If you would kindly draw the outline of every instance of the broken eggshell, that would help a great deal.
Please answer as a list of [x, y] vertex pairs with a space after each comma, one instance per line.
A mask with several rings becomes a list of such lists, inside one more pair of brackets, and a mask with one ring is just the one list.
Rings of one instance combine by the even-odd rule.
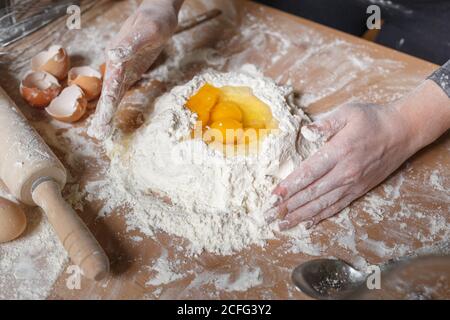
[[20, 87], [20, 92], [22, 96], [27, 102], [30, 106], [42, 109], [48, 106], [53, 99], [58, 96], [61, 91], [61, 86], [56, 78], [52, 75], [48, 73], [41, 71], [34, 71], [27, 74], [21, 82]]
[[100, 65], [99, 69], [103, 79], [105, 77], [106, 69], [106, 63], [104, 63]]
[[57, 120], [64, 122], [75, 122], [82, 118], [86, 111], [87, 105], [87, 101], [81, 88], [75, 85], [71, 85], [63, 90], [60, 95], [51, 102], [49, 106], [45, 109], [48, 114]]
[[43, 71], [47, 72], [51, 74], [60, 80], [66, 79], [70, 66], [70, 62], [69, 57], [66, 51], [62, 46], [58, 45], [52, 45], [47, 51], [43, 51], [38, 54], [32, 58], [31, 62], [31, 66], [32, 70], [37, 71]]
[[75, 67], [71, 69], [68, 74], [68, 84], [70, 85], [74, 84], [80, 87], [83, 91], [87, 100], [90, 101], [99, 97], [101, 92], [102, 86], [102, 76], [100, 72], [88, 66], [83, 66], [81, 67]]

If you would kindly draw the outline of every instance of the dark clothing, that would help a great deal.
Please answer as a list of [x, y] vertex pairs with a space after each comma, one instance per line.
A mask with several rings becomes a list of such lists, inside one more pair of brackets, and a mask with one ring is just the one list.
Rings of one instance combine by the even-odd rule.
[[366, 22], [369, 15], [366, 11], [368, 6], [374, 4], [378, 5], [381, 10], [381, 19], [385, 21], [375, 42], [430, 61], [441, 65], [450, 59], [450, 0], [393, 0], [389, 1], [369, 0], [256, 0], [259, 2], [297, 15], [305, 18], [360, 37], [367, 30]]
[[442, 88], [449, 98], [450, 98], [450, 60], [440, 68], [433, 73], [429, 78]]

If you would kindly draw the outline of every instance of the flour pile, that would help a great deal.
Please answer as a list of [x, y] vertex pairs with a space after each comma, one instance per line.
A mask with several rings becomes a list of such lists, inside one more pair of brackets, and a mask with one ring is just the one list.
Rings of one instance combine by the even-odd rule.
[[[301, 109], [295, 106], [290, 99], [292, 92], [290, 88], [277, 86], [271, 79], [265, 78], [253, 68], [246, 66], [248, 72], [220, 73], [211, 70], [195, 77], [184, 85], [176, 87], [158, 99], [145, 124], [130, 138], [113, 138], [106, 143], [112, 162], [108, 176], [112, 183], [124, 192], [115, 193], [124, 196], [133, 210], [127, 220], [130, 227], [150, 235], [157, 229], [186, 238], [191, 241], [191, 249], [195, 254], [205, 250], [220, 254], [227, 254], [251, 244], [263, 244], [265, 239], [273, 237], [273, 227], [267, 225], [263, 218], [264, 204], [270, 197], [270, 193], [278, 182], [289, 174], [307, 156], [316, 148], [315, 144], [302, 140], [299, 134], [302, 124], [309, 121]], [[184, 107], [187, 100], [207, 82], [217, 87], [228, 86], [245, 86], [251, 88], [254, 95], [269, 106], [274, 117], [278, 122], [279, 130], [267, 136], [260, 145], [258, 153], [253, 154], [228, 156], [221, 151], [210, 147], [200, 139], [191, 139], [190, 134], [197, 117]]]

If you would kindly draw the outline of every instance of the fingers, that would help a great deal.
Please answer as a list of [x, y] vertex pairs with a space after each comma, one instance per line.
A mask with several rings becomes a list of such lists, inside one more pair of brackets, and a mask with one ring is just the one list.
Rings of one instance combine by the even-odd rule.
[[345, 127], [347, 123], [346, 118], [347, 114], [344, 110], [343, 105], [337, 107], [327, 114], [320, 119], [317, 120], [310, 124], [306, 125], [301, 128], [301, 132], [304, 138], [309, 141], [313, 142], [320, 141], [325, 142], [327, 141]]
[[264, 213], [265, 220], [269, 223], [270, 223], [276, 220], [277, 219], [284, 218], [284, 217], [288, 212], [288, 210], [286, 206], [286, 202], [284, 202], [278, 205], [277, 203], [276, 206], [268, 210]]
[[167, 6], [166, 2], [160, 2], [152, 2], [144, 9], [138, 10], [135, 14], [128, 18], [122, 27], [113, 44], [112, 48], [107, 51], [106, 71], [103, 83], [102, 93], [97, 108], [96, 112], [88, 129], [88, 134], [100, 140], [107, 138], [112, 133], [112, 120], [119, 104], [125, 93], [135, 82], [139, 80], [144, 72], [147, 71], [161, 52], [164, 45], [170, 37], [176, 27], [177, 21], [177, 16], [173, 6]]
[[135, 13], [125, 20], [125, 21], [122, 25], [118, 33], [112, 40], [109, 44], [106, 51], [107, 53], [111, 50], [115, 48], [121, 47], [126, 44], [130, 45], [128, 44], [130, 43], [125, 43], [125, 40], [129, 35], [133, 33], [135, 28], [136, 28], [136, 23], [138, 19], [138, 15], [139, 14]]
[[101, 95], [98, 102], [97, 108], [87, 132], [89, 136], [102, 140], [106, 138], [111, 134], [112, 128], [112, 119], [119, 103], [125, 92], [126, 88], [124, 84], [124, 71], [123, 67], [107, 64], [106, 72]]
[[[164, 36], [164, 34], [169, 32], [162, 32], [160, 28], [163, 28], [159, 23], [150, 21], [145, 22], [135, 21], [136, 26], [132, 26], [132, 29], [126, 32], [107, 52], [107, 58], [110, 64], [124, 64], [136, 58], [139, 54], [143, 54], [143, 52], [159, 51], [161, 47], [165, 44], [169, 37]], [[148, 61], [150, 59], [146, 58], [144, 60]], [[138, 18], [137, 19], [142, 20], [142, 18]]]
[[348, 195], [342, 199], [313, 217], [312, 216], [311, 222], [311, 226], [316, 225], [322, 221], [338, 213], [350, 205], [351, 202], [357, 198], [353, 195]]
[[306, 125], [301, 128], [301, 132], [304, 138], [312, 142], [320, 141], [324, 142], [329, 140], [334, 135], [345, 127], [346, 122], [339, 118], [334, 117], [316, 121], [310, 124]]
[[335, 168], [319, 179], [302, 190], [298, 192], [284, 202], [280, 204], [279, 208], [283, 210], [284, 214], [285, 215], [293, 211], [311, 201], [316, 199], [325, 194], [343, 185], [342, 181], [336, 173], [337, 168]]
[[[119, 97], [124, 94], [126, 90], [124, 82], [125, 82], [125, 70], [124, 66], [112, 64], [108, 61], [106, 66], [105, 75], [105, 79], [103, 84], [102, 93], [102, 97], [109, 97], [112, 103], [117, 104], [117, 100], [120, 100]], [[101, 100], [100, 103], [104, 99], [99, 99]]]
[[283, 220], [279, 224], [280, 230], [286, 230], [291, 228], [304, 221], [311, 220], [315, 216], [323, 211], [328, 208], [331, 207], [345, 197], [348, 190], [348, 186], [344, 186], [339, 188], [335, 189], [324, 195], [314, 200], [286, 215]]
[[294, 194], [306, 187], [323, 176], [334, 168], [337, 162], [337, 150], [334, 149], [332, 145], [326, 145], [299, 165], [299, 167], [286, 178], [278, 184], [273, 193], [279, 196], [284, 200], [289, 199]]
[[339, 180], [335, 175], [336, 167], [322, 177], [305, 188], [296, 193], [285, 201], [278, 201], [277, 206], [274, 207], [268, 210], [265, 215], [266, 221], [269, 223], [273, 222], [276, 219], [284, 218], [287, 214], [295, 210], [309, 202], [316, 199], [321, 196], [342, 185]]
[[[317, 152], [301, 163], [299, 167], [278, 185], [275, 189], [273, 193], [280, 196], [284, 199], [288, 199], [294, 194], [320, 178], [333, 169], [337, 162], [337, 156], [339, 152], [339, 145], [328, 143]], [[309, 140], [317, 140], [321, 137], [327, 140], [334, 136], [344, 128], [346, 124], [345, 114], [338, 110], [329, 115], [325, 118], [309, 125], [302, 127], [302, 134]]]
[[[339, 138], [327, 143], [317, 152], [300, 164], [298, 168], [285, 179], [274, 189], [273, 194], [279, 196], [279, 201], [275, 203], [273, 208], [269, 209], [265, 214], [267, 221], [270, 222], [278, 218], [282, 218], [290, 212], [323, 195], [338, 187], [340, 184], [338, 180], [328, 176], [333, 170], [342, 156], [341, 148], [339, 146]], [[341, 112], [337, 110], [323, 119], [302, 128], [302, 134], [310, 140], [317, 140], [317, 137], [324, 137], [328, 140], [344, 129], [346, 122], [345, 113]]]
[[112, 63], [123, 63], [134, 58], [136, 54], [144, 50], [157, 50], [164, 45], [174, 32], [178, 23], [177, 10], [166, 1], [151, 1], [147, 3], [143, 2], [136, 12], [125, 21], [108, 52], [108, 57]]

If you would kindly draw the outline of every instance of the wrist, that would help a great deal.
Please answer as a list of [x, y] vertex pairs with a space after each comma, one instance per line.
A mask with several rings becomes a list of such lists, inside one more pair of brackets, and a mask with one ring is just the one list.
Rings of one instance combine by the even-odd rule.
[[430, 80], [426, 80], [412, 92], [405, 97], [393, 104], [393, 106], [398, 112], [404, 125], [408, 136], [407, 143], [413, 154], [414, 153], [437, 139], [450, 128], [450, 100], [446, 94], [437, 84]]

